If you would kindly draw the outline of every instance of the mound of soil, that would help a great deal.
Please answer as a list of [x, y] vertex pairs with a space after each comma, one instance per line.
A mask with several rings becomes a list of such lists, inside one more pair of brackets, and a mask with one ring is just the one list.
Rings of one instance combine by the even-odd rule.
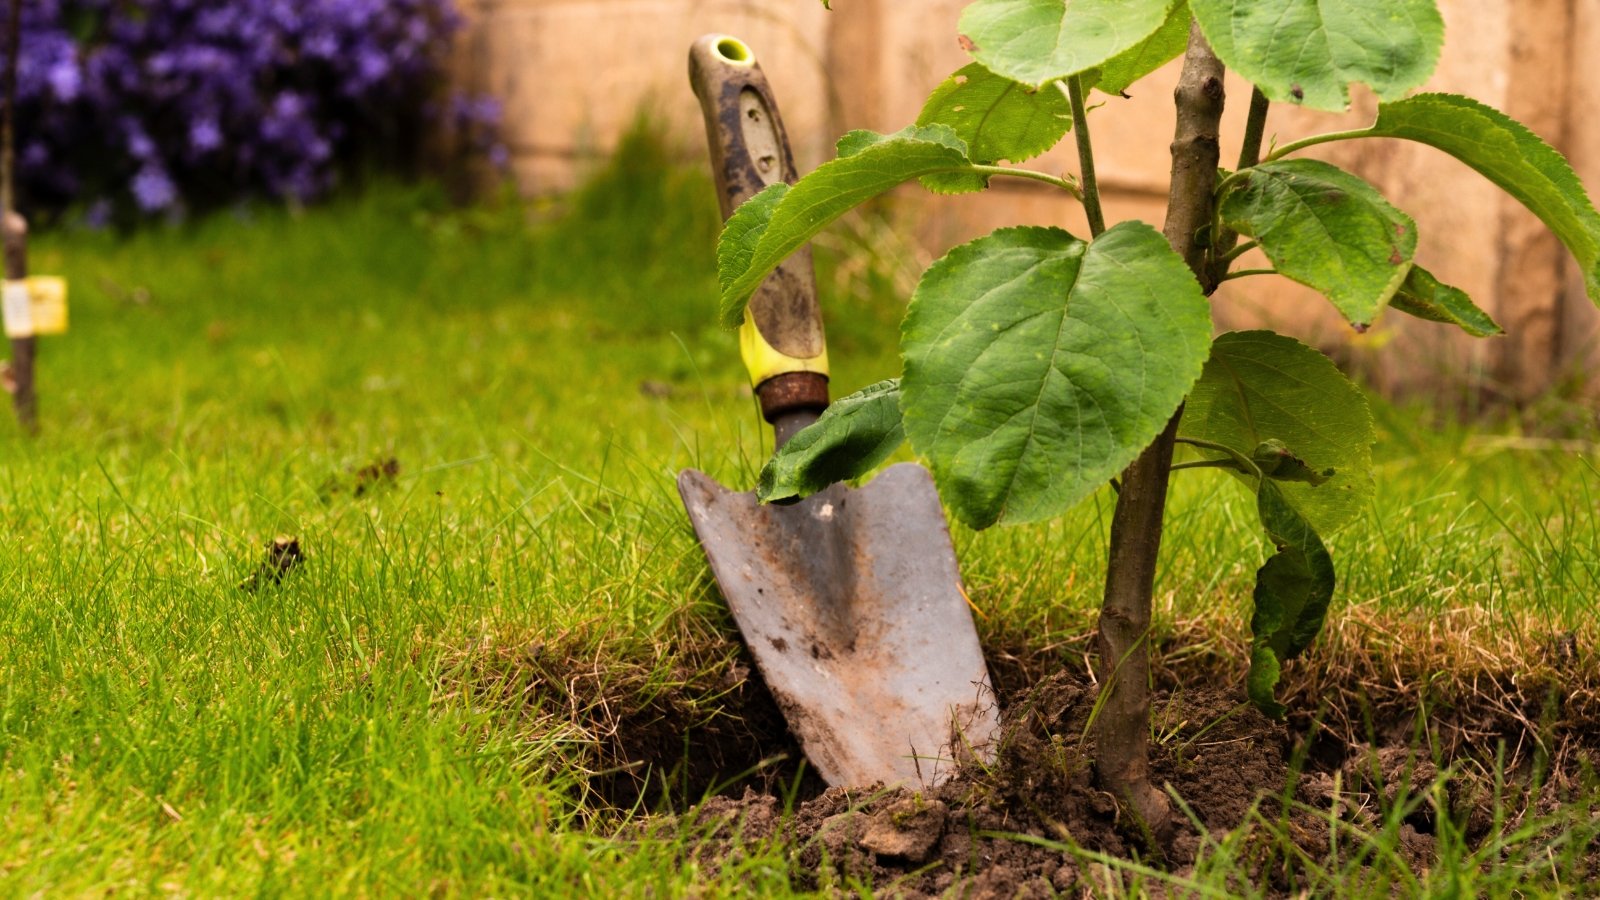
[[[784, 816], [779, 798], [746, 788], [741, 797], [714, 797], [680, 817], [659, 819], [646, 827], [684, 830], [698, 837], [695, 852], [703, 864], [714, 867], [756, 841], [779, 837], [798, 849], [799, 889], [817, 889], [849, 876], [904, 898], [943, 895], [954, 887], [961, 896], [1050, 897], [1091, 887], [1067, 848], [1072, 846], [1128, 858], [1141, 858], [1178, 873], [1194, 862], [1205, 832], [1219, 833], [1239, 827], [1255, 808], [1271, 819], [1287, 815], [1295, 842], [1314, 855], [1328, 848], [1328, 812], [1338, 802], [1340, 817], [1369, 825], [1379, 803], [1366, 801], [1376, 792], [1392, 800], [1428, 788], [1438, 771], [1401, 750], [1351, 756], [1335, 787], [1334, 772], [1309, 771], [1290, 781], [1297, 740], [1284, 724], [1272, 722], [1228, 695], [1206, 691], [1165, 694], [1157, 699], [1153, 766], [1156, 782], [1168, 784], [1188, 808], [1170, 836], [1142, 836], [1122, 814], [1112, 796], [1096, 788], [1089, 760], [1092, 738], [1085, 733], [1096, 696], [1093, 687], [1068, 672], [1040, 682], [1005, 712], [1005, 734], [997, 760], [988, 767], [969, 767], [933, 791], [827, 789]], [[1432, 810], [1421, 808], [1401, 829], [1402, 852], [1422, 866], [1433, 856]], [[1290, 873], [1262, 870], [1253, 883], [1291, 890]], [[1297, 784], [1290, 799], [1282, 795], [1290, 783]]]
[[[1442, 817], [1473, 847], [1499, 831], [1519, 830], [1575, 800], [1600, 798], [1600, 666], [1576, 641], [1486, 642], [1457, 645], [1410, 628], [1357, 628], [1348, 614], [1280, 686], [1292, 712], [1287, 722], [1270, 722], [1241, 700], [1241, 655], [1223, 635], [1175, 633], [1154, 645], [1153, 775], [1182, 799], [1176, 829], [1155, 838], [1139, 833], [1093, 780], [1089, 723], [1096, 690], [1084, 666], [1086, 647], [992, 641], [986, 654], [1001, 708], [1004, 738], [994, 764], [965, 770], [933, 792], [827, 789], [809, 768], [747, 652], [723, 632], [682, 634], [670, 659], [638, 659], [580, 640], [486, 640], [465, 652], [444, 687], [500, 709], [534, 735], [558, 729], [577, 737], [575, 762], [587, 770], [582, 799], [595, 810], [650, 811], [636, 828], [678, 839], [712, 871], [759, 841], [780, 840], [791, 856], [796, 887], [827, 889], [850, 877], [899, 895], [1025, 896], [1104, 888], [1102, 866], [1079, 872], [1081, 850], [1128, 858], [1182, 876], [1207, 841], [1232, 832], [1235, 869], [1256, 889], [1291, 896], [1306, 886], [1302, 863], [1328, 858], [1332, 826], [1345, 838], [1382, 829], [1399, 807], [1404, 821], [1384, 839], [1415, 872], [1429, 867]], [[1600, 883], [1599, 843], [1583, 853], [1591, 878]], [[1394, 635], [1383, 653], [1371, 647], [1371, 634]]]

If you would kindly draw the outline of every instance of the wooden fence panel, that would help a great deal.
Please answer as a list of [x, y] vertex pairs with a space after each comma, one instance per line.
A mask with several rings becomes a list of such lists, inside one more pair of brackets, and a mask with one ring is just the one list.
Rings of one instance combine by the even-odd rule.
[[[803, 167], [826, 160], [834, 138], [848, 128], [895, 129], [913, 120], [928, 89], [967, 60], [955, 37], [962, 0], [836, 0], [832, 14], [810, 0], [474, 0], [462, 46], [460, 74], [466, 84], [502, 97], [516, 176], [530, 193], [571, 187], [589, 162], [602, 156], [641, 108], [648, 109], [696, 156], [704, 145], [695, 104], [686, 86], [683, 61], [690, 40], [707, 31], [735, 32], [755, 46], [776, 87]], [[1364, 174], [1419, 221], [1419, 259], [1440, 277], [1468, 291], [1513, 333], [1504, 339], [1472, 340], [1435, 325], [1389, 315], [1366, 335], [1356, 335], [1312, 292], [1281, 279], [1248, 279], [1226, 286], [1217, 307], [1222, 328], [1273, 326], [1319, 345], [1381, 386], [1400, 392], [1464, 396], [1481, 393], [1520, 400], [1584, 372], [1595, 360], [1600, 320], [1563, 248], [1527, 213], [1469, 169], [1428, 148], [1387, 140], [1318, 147], [1324, 158]], [[1461, 92], [1503, 109], [1570, 154], [1590, 189], [1600, 189], [1599, 85], [1591, 75], [1600, 52], [1600, 4], [1592, 0], [1441, 0], [1449, 38], [1431, 89]], [[1175, 65], [1134, 87], [1132, 99], [1108, 98], [1091, 116], [1109, 215], [1159, 221], [1164, 210]], [[1083, 230], [1081, 211], [1031, 184], [964, 198], [931, 198], [908, 189], [897, 202], [933, 254], [1007, 222], [1052, 223]], [[1341, 116], [1275, 106], [1267, 133], [1279, 140], [1370, 122], [1376, 102], [1357, 88], [1353, 110]], [[1233, 79], [1224, 137], [1224, 162], [1234, 160], [1249, 87]], [[1029, 164], [1069, 173], [1077, 167], [1069, 146]]]

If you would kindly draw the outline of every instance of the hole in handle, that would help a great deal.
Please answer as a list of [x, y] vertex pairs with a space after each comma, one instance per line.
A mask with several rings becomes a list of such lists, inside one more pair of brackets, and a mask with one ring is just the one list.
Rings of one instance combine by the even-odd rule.
[[729, 36], [724, 36], [715, 43], [715, 50], [718, 56], [729, 63], [746, 64], [752, 61], [753, 53], [745, 43], [736, 38]]

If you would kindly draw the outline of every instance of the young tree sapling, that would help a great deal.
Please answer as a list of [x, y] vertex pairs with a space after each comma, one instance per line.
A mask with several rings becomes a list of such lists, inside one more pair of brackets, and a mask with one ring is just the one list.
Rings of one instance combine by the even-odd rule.
[[[931, 467], [946, 505], [976, 529], [1055, 518], [1110, 481], [1117, 493], [1097, 647], [1103, 702], [1093, 728], [1096, 776], [1147, 836], [1167, 833], [1173, 812], [1149, 774], [1149, 636], [1153, 587], [1169, 476], [1181, 469], [1223, 468], [1252, 493], [1272, 552], [1256, 574], [1247, 697], [1270, 716], [1286, 712], [1274, 694], [1283, 663], [1304, 651], [1320, 630], [1334, 590], [1334, 565], [1322, 537], [1352, 521], [1371, 494], [1372, 421], [1361, 393], [1325, 356], [1292, 338], [1262, 330], [1214, 335], [1209, 297], [1224, 280], [1275, 272], [1318, 290], [1358, 330], [1389, 309], [1484, 336], [1501, 330], [1469, 297], [1416, 264], [1416, 224], [1360, 177], [1296, 153], [1319, 143], [1381, 137], [1426, 143], [1477, 170], [1536, 213], [1573, 252], [1590, 296], [1600, 301], [1600, 217], [1562, 156], [1519, 123], [1469, 98], [1439, 92], [1411, 95], [1433, 72], [1444, 33], [1434, 0], [975, 0], [961, 16], [962, 39], [974, 59], [934, 90], [916, 123], [891, 135], [854, 131], [839, 140], [838, 155], [792, 186], [773, 184], [730, 218], [718, 249], [722, 322], [737, 325], [749, 295], [773, 267], [845, 211], [908, 180], [942, 195], [981, 191], [995, 178], [1023, 178], [1054, 185], [1083, 201], [1090, 228], [1087, 240], [1057, 228], [1009, 227], [955, 248], [927, 270], [911, 299], [901, 331], [903, 374], [843, 399], [778, 453], [763, 473], [759, 494], [767, 502], [800, 496], [869, 471], [906, 441]], [[1112, 96], [1181, 54], [1168, 209], [1162, 231], [1136, 221], [1104, 224], [1084, 95], [1093, 88]], [[1261, 153], [1270, 102], [1343, 111], [1351, 82], [1365, 83], [1382, 101], [1372, 127], [1308, 137]], [[1254, 85], [1240, 159], [1232, 172], [1218, 169], [1226, 67]], [[1020, 167], [1071, 132], [1075, 133], [1081, 175], [1074, 180]], [[1234, 269], [1250, 248], [1262, 251], [1272, 269]], [[1176, 446], [1189, 446], [1195, 458], [1173, 465]]]

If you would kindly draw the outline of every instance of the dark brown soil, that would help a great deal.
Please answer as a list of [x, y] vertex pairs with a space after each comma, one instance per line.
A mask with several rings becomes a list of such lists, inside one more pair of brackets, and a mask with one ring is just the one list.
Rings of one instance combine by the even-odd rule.
[[[1194, 862], [1205, 832], [1221, 833], [1236, 828], [1257, 808], [1273, 820], [1287, 815], [1295, 842], [1312, 855], [1328, 847], [1326, 811], [1336, 800], [1331, 773], [1301, 774], [1288, 810], [1282, 801], [1297, 743], [1291, 731], [1222, 693], [1197, 691], [1161, 696], [1155, 717], [1155, 777], [1180, 797], [1200, 827], [1185, 817], [1171, 835], [1149, 842], [1124, 819], [1112, 797], [1096, 787], [1087, 755], [1086, 727], [1095, 697], [1093, 687], [1063, 672], [1035, 686], [1006, 711], [1006, 733], [998, 759], [989, 768], [970, 768], [931, 792], [829, 789], [782, 816], [779, 798], [747, 789], [739, 797], [715, 796], [679, 818], [655, 821], [650, 827], [685, 827], [699, 836], [696, 853], [711, 867], [746, 844], [780, 835], [798, 850], [799, 889], [816, 889], [849, 878], [904, 897], [944, 895], [1049, 897], [1090, 888], [1067, 845], [1147, 862], [1179, 872]], [[1347, 806], [1341, 817], [1355, 822], [1374, 817], [1379, 804], [1363, 802], [1370, 791], [1382, 792], [1393, 801], [1403, 801], [1402, 793], [1426, 790], [1438, 771], [1407, 754], [1383, 751], [1341, 772], [1337, 801]], [[1402, 826], [1402, 852], [1424, 866], [1434, 850], [1430, 816]], [[1261, 866], [1254, 883], [1291, 889], [1290, 875]]]
[[465, 692], [488, 704], [506, 708], [532, 734], [545, 734], [562, 724], [576, 732], [574, 744], [587, 750], [575, 763], [587, 768], [584, 791], [614, 809], [678, 810], [713, 793], [736, 793], [749, 786], [763, 792], [816, 796], [826, 785], [802, 763], [803, 754], [742, 645], [686, 638], [674, 661], [634, 660], [626, 649], [594, 645], [577, 635], [490, 643], [468, 649], [460, 668], [446, 677], [446, 693]]
[[1398, 852], [1415, 872], [1429, 867], [1442, 817], [1468, 842], [1479, 842], [1494, 831], [1494, 771], [1506, 778], [1503, 830], [1597, 790], [1592, 770], [1600, 756], [1600, 720], [1591, 665], [1565, 657], [1566, 684], [1542, 674], [1427, 677], [1396, 664], [1388, 678], [1313, 658], [1291, 668], [1283, 686], [1293, 712], [1287, 722], [1271, 722], [1242, 701], [1239, 678], [1222, 663], [1190, 652], [1179, 665], [1158, 644], [1153, 766], [1156, 779], [1183, 800], [1176, 832], [1153, 839], [1136, 831], [1094, 782], [1086, 727], [1096, 694], [1075, 650], [989, 652], [1005, 730], [999, 758], [988, 768], [970, 768], [932, 792], [827, 789], [807, 768], [771, 697], [739, 644], [688, 639], [679, 645], [674, 675], [661, 684], [658, 662], [640, 661], [632, 670], [607, 649], [503, 644], [474, 655], [461, 685], [527, 710], [531, 725], [546, 730], [551, 716], [564, 719], [590, 737], [589, 793], [620, 810], [653, 810], [639, 828], [681, 834], [701, 864], [714, 870], [753, 841], [779, 837], [794, 853], [796, 888], [831, 888], [852, 880], [903, 895], [1041, 896], [1095, 889], [1066, 846], [1127, 858], [1182, 875], [1206, 840], [1254, 821], [1273, 826], [1251, 832], [1242, 866], [1255, 888], [1291, 896], [1305, 885], [1289, 860], [1299, 853], [1314, 861], [1328, 852], [1331, 823], [1370, 832], [1399, 815]]

